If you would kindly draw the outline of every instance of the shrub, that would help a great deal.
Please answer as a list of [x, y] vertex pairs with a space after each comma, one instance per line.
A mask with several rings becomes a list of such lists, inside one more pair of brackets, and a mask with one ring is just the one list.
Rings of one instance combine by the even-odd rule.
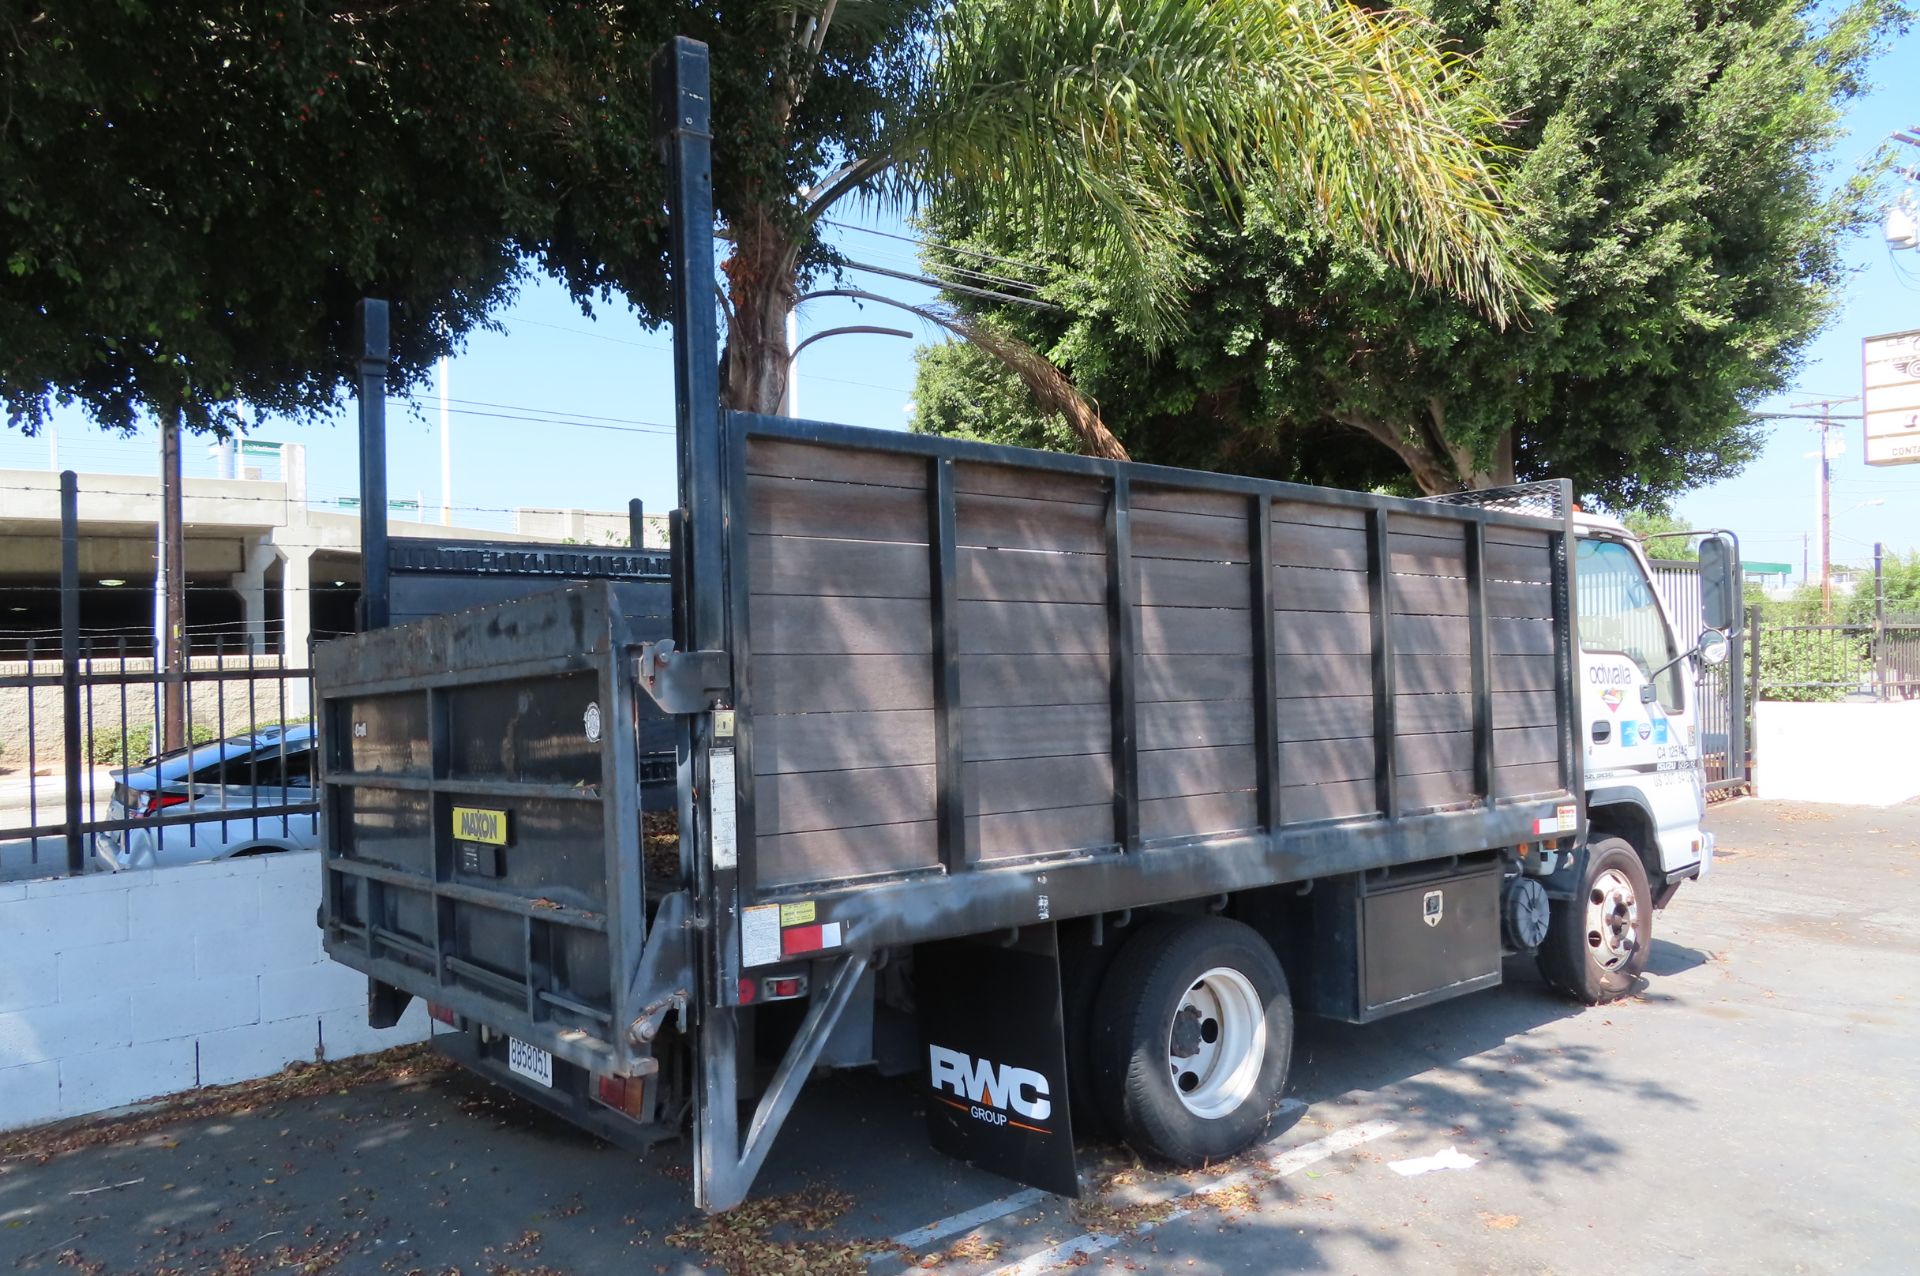
[[[87, 741], [86, 755], [93, 764], [121, 767], [137, 764], [151, 758], [155, 753], [153, 723], [129, 724], [124, 734], [118, 725], [95, 729]], [[217, 737], [213, 727], [195, 723], [189, 732], [189, 742], [195, 745], [213, 742]]]
[[1795, 632], [1764, 627], [1760, 633], [1761, 699], [1773, 701], [1832, 702], [1843, 700], [1858, 687], [1872, 669], [1866, 637], [1829, 631]]

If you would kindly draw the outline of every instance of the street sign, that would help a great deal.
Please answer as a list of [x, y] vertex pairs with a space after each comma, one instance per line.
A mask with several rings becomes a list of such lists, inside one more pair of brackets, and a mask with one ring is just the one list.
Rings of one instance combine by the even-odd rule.
[[1863, 385], [1864, 459], [1868, 465], [1894, 465], [1920, 463], [1920, 329], [1865, 338], [1863, 342]]

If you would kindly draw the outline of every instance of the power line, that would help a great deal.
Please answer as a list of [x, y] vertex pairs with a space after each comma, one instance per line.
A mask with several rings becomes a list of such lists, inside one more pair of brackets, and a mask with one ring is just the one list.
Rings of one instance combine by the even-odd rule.
[[1034, 272], [1045, 273], [1045, 267], [1039, 264], [1012, 258], [977, 249], [921, 238], [916, 238], [831, 219], [821, 219], [826, 223], [840, 228], [913, 245], [917, 247], [926, 247], [1007, 265]]

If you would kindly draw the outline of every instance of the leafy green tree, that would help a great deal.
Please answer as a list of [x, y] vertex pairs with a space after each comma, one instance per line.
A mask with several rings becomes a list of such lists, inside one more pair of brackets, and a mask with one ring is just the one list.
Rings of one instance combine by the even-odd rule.
[[1649, 557], [1659, 559], [1698, 561], [1698, 551], [1693, 541], [1673, 534], [1691, 530], [1688, 524], [1673, 515], [1660, 511], [1635, 510], [1622, 513], [1621, 519], [1628, 531], [1641, 538]]
[[[1036, 265], [1030, 277], [1060, 314], [960, 299], [956, 304], [1045, 351], [1093, 401], [1133, 456], [1357, 486], [1433, 491], [1561, 475], [1614, 508], [1660, 507], [1681, 490], [1737, 472], [1759, 444], [1747, 415], [1755, 400], [1781, 387], [1840, 295], [1842, 233], [1863, 223], [1871, 202], [1864, 180], [1829, 193], [1825, 151], [1895, 10], [1882, 0], [1864, 0], [1826, 15], [1785, 0], [1425, 0], [1434, 22], [1474, 54], [1501, 112], [1512, 119], [1522, 230], [1544, 250], [1550, 302], [1507, 327], [1419, 282], [1377, 252], [1335, 242], [1324, 219], [1298, 216], [1255, 187], [1246, 204], [1215, 204], [1194, 226], [1191, 320], [1169, 339], [1129, 320], [1129, 282], [1078, 251], [1041, 251], [1016, 213], [935, 204], [928, 221], [936, 239]], [[1006, 417], [991, 427], [949, 409], [1007, 392], [1003, 377], [966, 355], [929, 354], [916, 395], [923, 430], [982, 430], [1044, 443], [1031, 418]]]
[[[1001, 208], [1022, 219], [1033, 242], [1127, 274], [1129, 321], [1141, 332], [1165, 332], [1186, 291], [1199, 188], [1223, 194], [1260, 179], [1275, 207], [1327, 223], [1330, 242], [1360, 246], [1498, 320], [1533, 295], [1484, 139], [1494, 118], [1460, 59], [1435, 52], [1427, 26], [1395, 10], [1363, 11], [1329, 0], [1127, 0], [749, 0], [730, 6], [461, 0], [443, 5], [320, 4], [273, 9], [220, 0], [162, 5], [27, 5], [0, 42], [8, 92], [0, 126], [0, 392], [15, 423], [37, 429], [53, 402], [77, 402], [104, 425], [126, 429], [147, 406], [181, 412], [189, 428], [222, 427], [236, 399], [296, 417], [326, 410], [342, 385], [352, 300], [369, 291], [397, 300], [395, 377], [411, 381], [510, 294], [528, 267], [559, 275], [583, 306], [620, 299], [651, 323], [664, 319], [663, 173], [653, 150], [647, 59], [674, 32], [705, 40], [713, 51], [716, 213], [730, 245], [721, 292], [728, 322], [723, 384], [730, 405], [771, 410], [785, 385], [785, 315], [832, 257], [816, 234], [821, 217], [851, 198], [941, 199], [955, 209]], [[1098, 419], [1081, 413], [1082, 443], [1099, 441]]]
[[[1884, 614], [1887, 620], [1920, 623], [1920, 549], [1903, 554], [1896, 551], [1883, 555], [1880, 592], [1884, 599]], [[1872, 573], [1864, 573], [1855, 591], [1846, 601], [1843, 614], [1845, 622], [1851, 624], [1871, 624], [1876, 617], [1875, 588]]]

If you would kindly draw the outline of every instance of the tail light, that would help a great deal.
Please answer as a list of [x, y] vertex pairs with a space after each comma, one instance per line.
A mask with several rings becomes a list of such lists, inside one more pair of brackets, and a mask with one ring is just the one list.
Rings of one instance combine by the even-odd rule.
[[453, 1028], [458, 1028], [458, 1017], [452, 1008], [438, 1003], [428, 1002], [428, 1012], [431, 1019], [442, 1023]]
[[636, 1120], [645, 1120], [645, 1078], [594, 1074], [595, 1096], [599, 1103]]
[[143, 816], [151, 816], [164, 809], [187, 804], [189, 800], [185, 794], [163, 793], [155, 791], [146, 795], [145, 803], [139, 814]]

